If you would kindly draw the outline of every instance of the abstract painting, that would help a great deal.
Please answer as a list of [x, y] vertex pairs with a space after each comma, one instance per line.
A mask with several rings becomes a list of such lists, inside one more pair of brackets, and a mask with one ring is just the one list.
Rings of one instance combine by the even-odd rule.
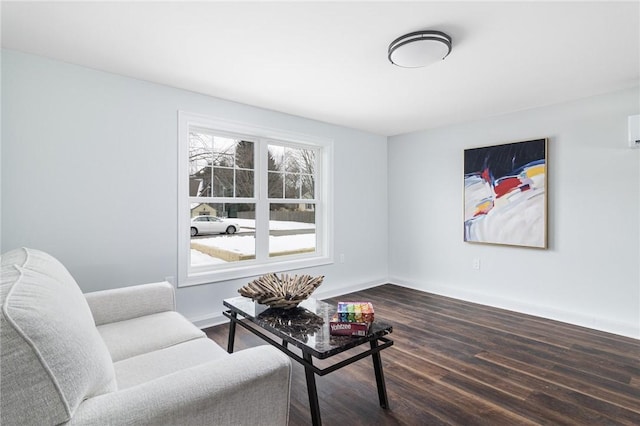
[[547, 248], [547, 139], [533, 140], [464, 150], [464, 241], [471, 242], [542, 248]]

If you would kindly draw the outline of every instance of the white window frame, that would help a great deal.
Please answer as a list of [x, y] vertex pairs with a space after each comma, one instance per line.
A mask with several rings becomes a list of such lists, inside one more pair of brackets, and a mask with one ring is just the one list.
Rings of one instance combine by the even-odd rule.
[[[178, 111], [178, 287], [182, 287], [250, 277], [273, 272], [278, 273], [297, 269], [313, 267], [334, 263], [333, 254], [333, 169], [333, 140], [326, 138], [278, 129], [258, 126], [185, 111]], [[190, 263], [190, 210], [191, 204], [189, 190], [189, 131], [192, 127], [209, 129], [213, 132], [238, 136], [254, 141], [257, 159], [254, 161], [256, 189], [256, 259], [196, 270], [192, 270]], [[267, 147], [269, 143], [301, 148], [318, 148], [320, 155], [317, 159], [317, 172], [318, 180], [315, 184], [316, 198], [316, 252], [279, 257], [268, 257], [268, 215], [258, 215], [259, 203], [268, 207], [270, 202], [289, 203], [288, 199], [273, 200], [268, 198], [267, 180], [261, 177], [267, 175]], [[233, 203], [242, 202], [243, 199], [229, 198], [228, 202]], [[266, 251], [267, 256], [260, 258], [259, 254]]]

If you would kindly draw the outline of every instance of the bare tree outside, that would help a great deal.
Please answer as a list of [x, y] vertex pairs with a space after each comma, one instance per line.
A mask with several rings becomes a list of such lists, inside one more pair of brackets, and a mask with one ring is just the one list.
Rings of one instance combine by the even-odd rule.
[[254, 160], [254, 142], [214, 136], [209, 134], [191, 131], [190, 136], [189, 163], [189, 195], [196, 197], [241, 197], [250, 198], [254, 196], [255, 179]]
[[286, 147], [278, 145], [269, 145], [269, 150], [270, 158], [274, 160], [269, 165], [270, 178], [269, 181], [269, 196], [272, 198], [295, 199], [315, 199], [315, 185], [314, 185], [316, 161], [316, 151], [311, 149], [306, 149]]

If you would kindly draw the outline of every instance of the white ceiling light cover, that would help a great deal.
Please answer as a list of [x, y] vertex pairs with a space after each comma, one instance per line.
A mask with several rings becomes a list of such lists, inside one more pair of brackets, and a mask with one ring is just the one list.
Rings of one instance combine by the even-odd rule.
[[391, 63], [400, 67], [413, 68], [423, 67], [434, 63], [444, 59], [450, 53], [452, 48], [451, 37], [444, 33], [439, 31], [419, 31], [407, 34], [400, 37], [393, 41], [389, 46], [388, 53], [388, 57]]

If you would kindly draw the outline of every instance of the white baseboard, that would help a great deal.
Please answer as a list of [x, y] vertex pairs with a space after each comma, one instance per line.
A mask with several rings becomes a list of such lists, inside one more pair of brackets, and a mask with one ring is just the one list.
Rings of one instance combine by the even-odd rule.
[[497, 296], [477, 293], [432, 283], [417, 284], [414, 282], [397, 277], [390, 277], [389, 282], [394, 284], [413, 289], [484, 305], [513, 311], [567, 323], [636, 339], [640, 339], [640, 325], [617, 321], [610, 318], [600, 318], [574, 312], [528, 303], [522, 301], [503, 298]]
[[[342, 287], [325, 291], [314, 292], [313, 297], [317, 299], [323, 299], [330, 298], [374, 287], [388, 283], [387, 278], [378, 280]], [[202, 329], [227, 323], [229, 320], [222, 314], [223, 310], [221, 308], [220, 310], [212, 313], [189, 318], [190, 321], [199, 328]]]
[[323, 299], [332, 298], [346, 294], [363, 290], [385, 284], [389, 283], [388, 278], [378, 280], [342, 287], [338, 288], [327, 291], [320, 291], [312, 295], [317, 299]]
[[196, 317], [189, 318], [190, 321], [199, 328], [203, 329], [223, 324], [229, 322], [229, 319], [222, 315], [222, 310], [218, 313], [209, 314]]

